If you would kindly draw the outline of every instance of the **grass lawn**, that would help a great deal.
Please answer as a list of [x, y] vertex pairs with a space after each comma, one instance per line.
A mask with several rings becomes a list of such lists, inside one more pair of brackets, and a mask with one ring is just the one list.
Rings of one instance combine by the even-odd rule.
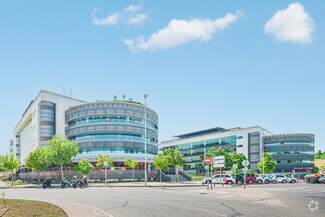
[[[9, 217], [18, 217], [16, 216], [23, 217], [27, 217], [31, 216], [34, 217], [60, 216], [64, 216], [66, 217], [67, 215], [62, 209], [54, 205], [43, 202], [42, 202], [27, 200], [6, 199], [6, 203], [5, 207], [2, 199], [0, 202], [0, 216]], [[5, 208], [10, 208], [3, 216], [3, 214], [7, 209]]]

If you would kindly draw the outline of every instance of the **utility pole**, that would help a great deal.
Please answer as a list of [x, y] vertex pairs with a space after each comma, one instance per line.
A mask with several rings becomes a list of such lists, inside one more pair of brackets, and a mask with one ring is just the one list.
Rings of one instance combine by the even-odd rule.
[[145, 144], [144, 150], [145, 152], [145, 187], [147, 184], [147, 160], [146, 156], [147, 152], [147, 137], [146, 139], [147, 135], [147, 119], [146, 121], [147, 117], [147, 108], [146, 99], [148, 96], [148, 94], [144, 94], [145, 104], [145, 130], [144, 134]]

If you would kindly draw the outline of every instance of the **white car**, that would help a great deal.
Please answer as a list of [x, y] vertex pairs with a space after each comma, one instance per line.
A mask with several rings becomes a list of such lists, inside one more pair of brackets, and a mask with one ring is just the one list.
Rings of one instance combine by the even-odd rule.
[[277, 179], [276, 175], [272, 174], [269, 174], [268, 177], [273, 181], [271, 182], [275, 184], [276, 182], [277, 184]]
[[288, 182], [293, 183], [299, 182], [299, 180], [297, 178], [287, 175], [286, 176], [288, 180]]
[[[222, 174], [221, 177], [221, 184], [234, 184], [235, 182], [234, 177], [233, 179], [231, 175]], [[213, 176], [212, 177], [212, 184], [220, 184], [220, 176], [221, 175], [217, 174]], [[208, 178], [210, 179], [204, 178], [202, 181], [202, 185], [207, 184], [207, 182], [211, 183], [211, 177]]]
[[284, 175], [273, 175], [278, 183], [287, 183], [288, 182], [288, 178]]
[[256, 181], [259, 185], [260, 184], [264, 183], [264, 177], [260, 176], [262, 175], [257, 175], [256, 173], [255, 177], [256, 175]]
[[[256, 175], [256, 176], [259, 181], [260, 178], [263, 182], [263, 183], [267, 184], [274, 181], [273, 180], [270, 176], [271, 175], [263, 174], [258, 174], [260, 175]], [[259, 183], [258, 180], [257, 182]], [[276, 182], [275, 180], [274, 182]]]

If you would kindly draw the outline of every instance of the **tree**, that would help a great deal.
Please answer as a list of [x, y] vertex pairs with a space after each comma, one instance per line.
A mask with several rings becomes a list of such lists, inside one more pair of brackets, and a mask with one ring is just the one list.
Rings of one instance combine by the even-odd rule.
[[117, 100], [117, 95], [114, 95], [114, 100]]
[[[212, 159], [213, 157], [218, 156], [225, 156], [225, 167], [223, 168], [231, 168], [232, 165], [230, 157], [228, 153], [225, 149], [218, 148], [218, 150], [216, 147], [212, 147], [209, 151], [204, 154], [204, 158], [209, 157]], [[204, 161], [203, 159], [203, 165], [206, 165]], [[210, 164], [209, 167], [210, 168], [212, 167], [210, 165], [212, 165], [213, 164]]]
[[13, 185], [13, 172], [16, 168], [17, 170], [20, 163], [20, 158], [15, 158], [13, 151], [12, 150], [12, 154], [8, 154], [8, 152], [5, 156], [1, 156], [1, 159], [3, 167], [5, 170], [6, 171], [11, 171], [12, 177], [12, 187]]
[[168, 159], [160, 153], [159, 155], [158, 153], [158, 155], [154, 157], [154, 165], [160, 169], [160, 183], [162, 180], [161, 176], [162, 174], [162, 169], [163, 169], [168, 166]]
[[73, 171], [75, 172], [79, 172], [79, 171], [83, 173], [81, 174], [88, 175], [93, 168], [94, 166], [90, 163], [88, 159], [81, 159], [77, 165], [75, 167], [74, 165]]
[[321, 159], [322, 157], [322, 152], [320, 149], [315, 155], [315, 159]]
[[107, 161], [108, 162], [108, 166], [114, 166], [113, 160], [114, 158], [109, 156], [109, 154], [104, 155], [98, 154], [99, 159], [98, 160], [96, 164], [97, 167], [103, 167], [104, 165], [104, 161]]
[[244, 168], [244, 166], [242, 164], [243, 161], [248, 159], [246, 157], [243, 153], [239, 153], [233, 152], [229, 155], [231, 162], [231, 169], [235, 163], [236, 164], [238, 165], [238, 166], [236, 170], [234, 169], [232, 169], [233, 173], [237, 173], [240, 169]]
[[180, 153], [179, 149], [165, 149], [163, 152], [163, 156], [165, 156], [167, 160], [169, 165], [174, 167], [175, 169], [176, 181], [175, 179], [176, 183], [178, 179], [178, 174], [176, 172], [176, 165], [182, 166], [183, 165], [184, 165], [183, 155]]
[[124, 165], [128, 166], [133, 168], [133, 174], [132, 179], [133, 179], [132, 183], [134, 183], [134, 172], [135, 168], [138, 164], [138, 162], [129, 158], [126, 158], [125, 161]]
[[247, 173], [251, 173], [258, 174], [257, 172], [251, 169], [249, 169], [248, 168]]
[[126, 96], [127, 95], [123, 94], [123, 100], [125, 100]]
[[38, 147], [26, 157], [25, 162], [25, 166], [30, 169], [34, 169], [37, 170], [37, 182], [39, 185], [39, 174], [40, 170], [44, 170], [48, 168], [48, 165], [46, 159], [46, 152], [45, 148], [42, 148]]
[[312, 171], [312, 173], [318, 173], [319, 172], [319, 168], [316, 166], [315, 165]]
[[265, 174], [266, 174], [271, 171], [273, 171], [276, 167], [277, 163], [275, 161], [274, 162], [272, 157], [271, 155], [267, 153], [263, 153], [262, 156], [261, 162], [257, 163], [258, 168], [262, 173], [263, 171], [263, 158], [264, 160], [264, 170]]
[[73, 157], [77, 156], [79, 147], [78, 146], [75, 140], [71, 141], [61, 135], [57, 134], [52, 139], [48, 141], [48, 144], [46, 148], [46, 157], [49, 163], [54, 164], [52, 165], [60, 166], [61, 170], [61, 175], [62, 181], [64, 180], [63, 171], [63, 165], [67, 165], [72, 163], [72, 157]]

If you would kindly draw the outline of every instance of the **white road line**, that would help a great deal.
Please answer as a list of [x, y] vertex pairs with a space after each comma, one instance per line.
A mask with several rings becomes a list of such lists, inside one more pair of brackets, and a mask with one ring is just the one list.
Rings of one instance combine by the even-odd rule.
[[209, 213], [221, 216], [227, 217], [229, 215], [226, 215], [214, 212], [202, 209], [198, 208], [196, 209], [202, 211]]

